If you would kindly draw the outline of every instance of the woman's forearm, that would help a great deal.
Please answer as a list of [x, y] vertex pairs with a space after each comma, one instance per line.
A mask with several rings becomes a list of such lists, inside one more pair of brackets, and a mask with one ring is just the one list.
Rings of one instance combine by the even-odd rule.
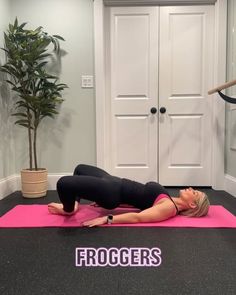
[[[130, 212], [132, 213], [127, 213], [115, 215], [113, 217], [112, 223], [135, 223], [140, 222], [140, 219], [138, 213], [134, 212]], [[103, 216], [101, 217], [100, 217], [89, 220], [82, 222], [83, 226], [87, 226], [90, 227], [102, 225], [107, 223], [108, 219], [108, 216]]]
[[126, 213], [115, 215], [113, 217], [112, 223], [135, 223], [139, 222], [139, 218], [138, 213], [134, 212], [129, 212], [131, 213]]

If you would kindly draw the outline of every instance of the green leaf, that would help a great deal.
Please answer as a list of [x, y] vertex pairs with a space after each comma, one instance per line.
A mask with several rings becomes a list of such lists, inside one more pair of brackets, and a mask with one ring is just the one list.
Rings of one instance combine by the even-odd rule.
[[19, 27], [20, 30], [22, 30], [27, 23], [28, 22], [23, 22], [25, 23], [22, 23]]
[[[28, 129], [29, 127], [29, 125], [25, 124], [23, 124], [19, 123], [18, 125], [22, 126]], [[33, 127], [30, 126], [30, 129], [33, 130]]]
[[37, 57], [37, 59], [43, 59], [51, 56], [51, 54], [47, 53], [49, 54], [42, 54]]
[[22, 120], [24, 119], [15, 121], [15, 124], [28, 124], [29, 126], [29, 121], [27, 120]]
[[14, 83], [9, 80], [4, 80], [11, 85], [15, 88], [16, 88]]
[[52, 36], [60, 40], [64, 41], [66, 40], [62, 37], [58, 35], [54, 35]]
[[35, 31], [39, 31], [38, 32], [42, 30], [40, 29], [44, 29], [42, 28], [44, 27], [40, 26], [39, 27], [35, 29]]
[[9, 24], [9, 31], [12, 32], [14, 31], [14, 28], [12, 24]]
[[42, 62], [37, 65], [36, 69], [44, 67], [48, 62], [46, 61], [44, 62]]
[[23, 107], [21, 108], [26, 108], [27, 109], [28, 108], [28, 104], [22, 101], [19, 101], [15, 103], [16, 107], [18, 108]]
[[14, 24], [14, 30], [15, 28], [15, 31], [18, 26], [18, 20], [16, 16]]
[[8, 54], [9, 52], [10, 51], [5, 48], [0, 48], [0, 49], [4, 51]]
[[23, 113], [13, 113], [12, 116], [18, 116], [27, 117], [27, 114]]

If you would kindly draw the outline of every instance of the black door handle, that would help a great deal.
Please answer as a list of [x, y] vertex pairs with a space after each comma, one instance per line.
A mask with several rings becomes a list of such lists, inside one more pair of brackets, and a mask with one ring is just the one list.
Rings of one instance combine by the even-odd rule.
[[161, 107], [160, 109], [160, 113], [164, 114], [166, 112], [166, 108], [165, 107]]
[[150, 110], [150, 111], [152, 114], [156, 114], [157, 113], [157, 109], [154, 107], [153, 106]]

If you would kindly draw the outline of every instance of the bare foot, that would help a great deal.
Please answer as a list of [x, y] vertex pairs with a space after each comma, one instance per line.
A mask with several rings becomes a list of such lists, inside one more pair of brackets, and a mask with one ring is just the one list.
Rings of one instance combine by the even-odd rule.
[[75, 202], [74, 211], [70, 212], [65, 212], [63, 209], [63, 205], [60, 203], [52, 203], [48, 204], [48, 210], [51, 214], [68, 215], [72, 215], [76, 213], [78, 211], [79, 207], [79, 204], [76, 200]]
[[89, 204], [91, 205], [89, 206], [100, 207], [96, 202], [93, 202]]

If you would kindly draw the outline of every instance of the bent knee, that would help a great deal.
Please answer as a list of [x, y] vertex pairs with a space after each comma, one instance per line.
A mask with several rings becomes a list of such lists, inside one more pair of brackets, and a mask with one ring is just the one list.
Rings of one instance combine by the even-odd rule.
[[60, 178], [57, 182], [57, 190], [60, 190], [68, 186], [69, 185], [70, 185], [71, 176], [64, 176]]
[[76, 175], [80, 174], [80, 172], [84, 170], [84, 168], [88, 165], [82, 164], [78, 164], [74, 170], [74, 175]]

